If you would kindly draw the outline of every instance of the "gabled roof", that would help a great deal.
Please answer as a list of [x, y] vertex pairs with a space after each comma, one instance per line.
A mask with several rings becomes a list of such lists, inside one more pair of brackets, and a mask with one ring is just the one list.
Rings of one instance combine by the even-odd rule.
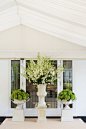
[[65, 40], [79, 45], [84, 46], [86, 47], [86, 1], [84, 0], [0, 0], [0, 31], [2, 31], [8, 29], [17, 25], [22, 24], [32, 28], [40, 31], [51, 35]]

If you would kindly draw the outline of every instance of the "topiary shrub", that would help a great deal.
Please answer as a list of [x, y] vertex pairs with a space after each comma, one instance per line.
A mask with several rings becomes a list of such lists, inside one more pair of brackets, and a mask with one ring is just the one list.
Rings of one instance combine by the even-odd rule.
[[11, 95], [11, 99], [16, 99], [21, 101], [22, 100], [27, 100], [27, 99], [29, 96], [28, 92], [27, 94], [23, 89], [17, 89], [19, 90], [15, 90]]
[[73, 94], [75, 93], [70, 90], [66, 89], [62, 91], [59, 93], [58, 99], [61, 100], [65, 99], [65, 100], [69, 101], [70, 99], [75, 100], [76, 98], [75, 94]]

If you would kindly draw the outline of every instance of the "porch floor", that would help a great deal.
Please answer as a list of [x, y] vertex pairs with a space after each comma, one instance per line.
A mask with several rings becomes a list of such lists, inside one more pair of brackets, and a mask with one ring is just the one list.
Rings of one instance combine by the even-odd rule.
[[12, 119], [10, 118], [9, 118], [5, 119], [5, 121], [0, 125], [0, 129], [86, 129], [86, 123], [85, 123], [80, 119], [74, 119], [74, 122], [61, 122], [60, 119], [47, 119], [47, 123], [36, 123], [37, 118], [26, 118], [24, 122], [12, 122]]

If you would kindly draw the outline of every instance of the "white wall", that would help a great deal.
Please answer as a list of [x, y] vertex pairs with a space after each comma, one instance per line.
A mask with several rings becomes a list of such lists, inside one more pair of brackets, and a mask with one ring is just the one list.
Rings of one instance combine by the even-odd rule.
[[12, 28], [4, 31], [2, 32], [0, 32], [0, 50], [17, 50], [15, 49], [20, 50], [21, 48], [21, 25], [19, 25], [17, 26]]
[[76, 106], [75, 112], [76, 116], [86, 116], [86, 60], [80, 60], [76, 61], [73, 61], [73, 90], [75, 91], [77, 99], [75, 103], [75, 108]]
[[9, 65], [7, 60], [0, 60], [0, 116], [6, 116], [7, 115], [9, 106], [8, 107], [9, 103], [8, 105], [9, 100], [9, 96], [8, 91], [9, 93], [9, 86], [8, 88], [9, 84], [9, 77], [8, 76], [10, 71], [8, 71], [8, 65]]
[[53, 52], [58, 51], [86, 51], [86, 47], [83, 47], [79, 45], [74, 44], [70, 42], [68, 42], [66, 41], [55, 37], [41, 32], [36, 30], [23, 25], [21, 26], [22, 30], [21, 28], [22, 32], [22, 50], [26, 50], [37, 51], [55, 51]]
[[47, 52], [51, 51], [53, 52], [60, 51], [86, 51], [86, 47], [85, 47], [71, 43], [72, 42], [68, 42], [64, 40], [49, 35], [33, 29], [23, 25], [19, 25], [17, 26], [12, 28], [4, 31], [2, 32], [0, 32], [0, 51], [2, 50], [6, 50], [10, 51], [9, 50], [13, 51], [18, 50], [35, 51], [49, 51]]

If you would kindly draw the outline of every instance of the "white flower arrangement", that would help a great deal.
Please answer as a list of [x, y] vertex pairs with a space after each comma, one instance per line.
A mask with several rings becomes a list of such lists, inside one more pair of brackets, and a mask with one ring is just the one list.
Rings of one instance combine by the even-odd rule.
[[40, 84], [49, 84], [53, 83], [55, 84], [57, 78], [60, 78], [61, 71], [62, 72], [65, 70], [63, 66], [61, 65], [59, 65], [57, 69], [56, 69], [52, 63], [51, 62], [50, 58], [46, 57], [48, 56], [43, 57], [42, 58], [38, 52], [37, 58], [37, 62], [35, 62], [32, 60], [31, 59], [29, 63], [27, 63], [27, 68], [22, 68], [24, 69], [24, 73], [22, 74], [25, 78], [29, 80], [30, 83], [39, 85]]

